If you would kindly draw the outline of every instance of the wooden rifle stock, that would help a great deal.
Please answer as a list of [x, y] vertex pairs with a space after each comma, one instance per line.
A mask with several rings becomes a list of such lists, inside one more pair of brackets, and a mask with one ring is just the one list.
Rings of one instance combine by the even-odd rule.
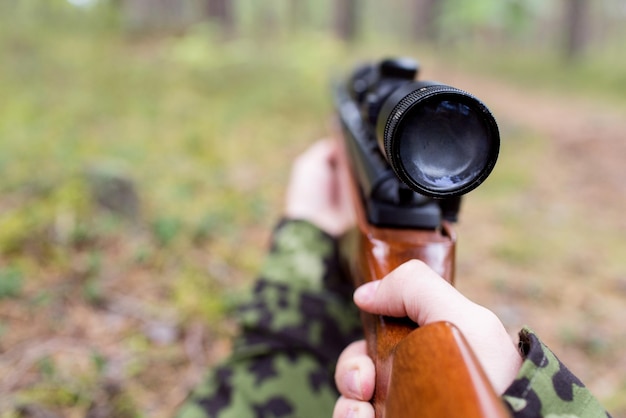
[[[378, 316], [362, 313], [362, 320], [369, 353], [374, 361], [376, 369], [376, 383], [373, 403], [377, 418], [444, 417], [509, 417], [508, 412], [492, 387], [474, 354], [459, 330], [450, 323], [440, 322], [418, 328], [411, 320]], [[412, 259], [421, 259], [449, 282], [454, 283], [454, 265], [456, 237], [450, 223], [443, 223], [441, 230], [423, 230], [379, 228], [369, 224], [354, 177], [347, 173], [343, 173], [351, 178], [353, 200], [356, 204], [357, 226], [346, 238], [342, 248], [346, 252], [350, 271], [355, 287], [365, 282], [380, 279], [405, 262]]]

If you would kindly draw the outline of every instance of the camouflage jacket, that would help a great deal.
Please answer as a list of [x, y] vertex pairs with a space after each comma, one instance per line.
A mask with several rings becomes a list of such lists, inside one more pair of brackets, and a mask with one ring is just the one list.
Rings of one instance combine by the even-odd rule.
[[[339, 397], [333, 378], [336, 360], [344, 347], [362, 336], [358, 312], [352, 301], [352, 288], [341, 272], [336, 241], [309, 223], [301, 221], [283, 221], [276, 227], [270, 252], [248, 302], [243, 304], [238, 312], [242, 334], [235, 342], [232, 355], [208, 374], [206, 378], [192, 393], [179, 411], [178, 418], [211, 417], [215, 418], [282, 417], [331, 417], [335, 401]], [[525, 329], [519, 334], [525, 360], [517, 378], [502, 397], [515, 417], [599, 417], [608, 415], [581, 382], [575, 378], [530, 330]]]

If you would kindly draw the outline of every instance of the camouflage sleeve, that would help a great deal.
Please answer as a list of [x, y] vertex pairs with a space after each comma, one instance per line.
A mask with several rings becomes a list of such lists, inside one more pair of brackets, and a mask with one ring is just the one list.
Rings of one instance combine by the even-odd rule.
[[502, 396], [512, 412], [514, 418], [559, 417], [582, 418], [611, 417], [579, 379], [575, 377], [551, 351], [548, 347], [543, 344], [531, 330], [524, 328], [520, 333], [520, 347], [525, 359], [516, 379]]
[[238, 312], [242, 334], [235, 342], [232, 355], [221, 365], [214, 369], [192, 394], [180, 410], [178, 418], [208, 417], [231, 418], [264, 417], [330, 417], [338, 394], [334, 384], [334, 366], [340, 353], [347, 344], [361, 337], [359, 314], [352, 302], [352, 289], [341, 272], [336, 241], [311, 224], [303, 221], [286, 220], [280, 223], [274, 232], [271, 250], [250, 298]]

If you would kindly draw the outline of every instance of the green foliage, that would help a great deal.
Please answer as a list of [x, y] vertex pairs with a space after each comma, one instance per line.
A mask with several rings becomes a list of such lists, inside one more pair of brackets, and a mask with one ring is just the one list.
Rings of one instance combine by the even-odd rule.
[[181, 230], [182, 226], [181, 221], [176, 218], [159, 218], [154, 221], [152, 226], [154, 233], [154, 235], [159, 245], [164, 246], [168, 246], [177, 236]]
[[83, 286], [83, 294], [85, 298], [90, 304], [95, 306], [102, 305], [103, 301], [103, 291], [101, 285], [97, 279], [93, 278], [88, 278], [85, 282]]
[[50, 247], [56, 243], [63, 244], [71, 243], [74, 239], [80, 236], [79, 227], [80, 223], [86, 214], [88, 202], [87, 194], [81, 181], [71, 178], [60, 181], [56, 186], [39, 186], [30, 184], [29, 180], [25, 179], [26, 183], [20, 186], [14, 186], [15, 190], [11, 194], [14, 199], [14, 204], [0, 213], [0, 253], [31, 253], [37, 256], [49, 254]]
[[20, 295], [23, 286], [24, 280], [21, 271], [15, 268], [6, 268], [4, 269], [0, 269], [0, 299], [14, 297]]
[[476, 1], [448, 0], [442, 2], [443, 6], [439, 24], [442, 38], [449, 41], [461, 41], [479, 34], [495, 30], [499, 31], [498, 36], [508, 36], [512, 38], [528, 33], [537, 17], [551, 7], [548, 3], [538, 0], [531, 1], [517, 0], [486, 0]]
[[49, 356], [45, 356], [37, 361], [37, 366], [41, 374], [47, 379], [52, 379], [55, 374], [55, 366], [53, 360]]
[[227, 306], [226, 301], [218, 283], [202, 272], [188, 268], [180, 272], [176, 282], [172, 284], [173, 297], [176, 305], [180, 307], [181, 311], [185, 317], [199, 316], [210, 323], [214, 322], [217, 318], [221, 318]]

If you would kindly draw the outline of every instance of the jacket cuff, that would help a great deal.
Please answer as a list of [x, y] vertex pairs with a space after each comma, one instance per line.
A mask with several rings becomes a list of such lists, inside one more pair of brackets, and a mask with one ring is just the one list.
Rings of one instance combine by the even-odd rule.
[[507, 403], [515, 418], [528, 417], [542, 417], [550, 415], [565, 415], [570, 414], [577, 417], [598, 417], [609, 416], [604, 409], [579, 379], [571, 373], [546, 345], [542, 343], [532, 330], [525, 328], [519, 333], [520, 341], [520, 350], [525, 360], [515, 380], [503, 395], [503, 399]]

